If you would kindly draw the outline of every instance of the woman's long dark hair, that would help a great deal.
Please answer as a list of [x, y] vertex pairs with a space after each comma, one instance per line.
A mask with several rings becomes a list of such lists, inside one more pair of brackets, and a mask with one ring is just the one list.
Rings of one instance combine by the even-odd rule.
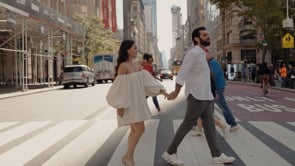
[[121, 63], [122, 63], [128, 60], [129, 56], [127, 52], [128, 48], [129, 50], [135, 42], [136, 41], [130, 40], [124, 40], [121, 44], [119, 50], [117, 61], [116, 71], [115, 76], [116, 77], [118, 73], [118, 69]]

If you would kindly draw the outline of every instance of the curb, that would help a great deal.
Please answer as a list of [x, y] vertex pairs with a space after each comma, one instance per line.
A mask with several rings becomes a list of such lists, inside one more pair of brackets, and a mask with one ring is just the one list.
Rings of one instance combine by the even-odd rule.
[[[254, 83], [243, 82], [237, 81], [227, 81], [227, 83], [242, 84], [244, 84], [254, 86], [258, 86], [259, 88], [260, 84]], [[279, 90], [283, 91], [287, 91], [293, 93], [295, 93], [295, 89], [285, 88], [281, 88], [270, 86], [268, 87], [271, 89]]]
[[49, 87], [45, 88], [35, 89], [23, 92], [24, 91], [19, 91], [10, 93], [2, 94], [0, 96], [0, 100], [16, 97], [24, 96], [27, 95], [40, 93], [45, 92], [51, 91], [55, 90], [60, 89], [63, 87], [61, 86], [55, 86], [53, 87]]

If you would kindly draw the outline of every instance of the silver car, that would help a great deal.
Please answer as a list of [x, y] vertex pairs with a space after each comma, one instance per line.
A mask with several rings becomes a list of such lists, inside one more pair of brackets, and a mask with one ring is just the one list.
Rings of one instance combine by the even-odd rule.
[[93, 70], [91, 70], [88, 66], [84, 65], [68, 65], [70, 66], [65, 66], [64, 69], [62, 77], [62, 84], [63, 84], [65, 89], [69, 88], [72, 84], [74, 88], [75, 87], [78, 85], [83, 85], [87, 88], [90, 83], [93, 87], [95, 84], [95, 79]]

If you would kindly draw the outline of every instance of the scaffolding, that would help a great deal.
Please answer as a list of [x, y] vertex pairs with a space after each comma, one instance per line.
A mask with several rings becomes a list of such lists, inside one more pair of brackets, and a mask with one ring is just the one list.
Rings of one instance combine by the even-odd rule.
[[[56, 12], [56, 17], [66, 25], [62, 26], [58, 24], [28, 13], [25, 11], [11, 6], [10, 1], [0, 3], [0, 8], [1, 12], [0, 19], [0, 85], [13, 85], [17, 88], [21, 87], [23, 91], [28, 91], [29, 89], [28, 85], [41, 84], [51, 87], [57, 82], [62, 71], [63, 66], [72, 64], [72, 50], [74, 42], [83, 43], [82, 27], [78, 32], [74, 29], [72, 24], [59, 14]], [[12, 20], [13, 26], [7, 27], [8, 23], [8, 19]], [[61, 51], [56, 48], [58, 45], [62, 45]], [[7, 15], [12, 14], [12, 18], [7, 18]], [[70, 30], [64, 27], [72, 27]]]

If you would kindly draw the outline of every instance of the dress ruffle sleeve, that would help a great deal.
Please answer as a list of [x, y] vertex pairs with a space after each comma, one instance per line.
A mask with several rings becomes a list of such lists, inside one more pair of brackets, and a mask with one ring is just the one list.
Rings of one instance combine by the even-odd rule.
[[145, 90], [146, 97], [147, 96], [156, 96], [160, 94], [160, 90], [165, 90], [164, 86], [158, 81], [149, 73], [147, 71], [143, 70], [142, 72], [143, 82]]
[[128, 75], [120, 75], [116, 77], [109, 90], [106, 96], [107, 103], [113, 107], [116, 108], [128, 108], [130, 105], [130, 84], [129, 82]]

